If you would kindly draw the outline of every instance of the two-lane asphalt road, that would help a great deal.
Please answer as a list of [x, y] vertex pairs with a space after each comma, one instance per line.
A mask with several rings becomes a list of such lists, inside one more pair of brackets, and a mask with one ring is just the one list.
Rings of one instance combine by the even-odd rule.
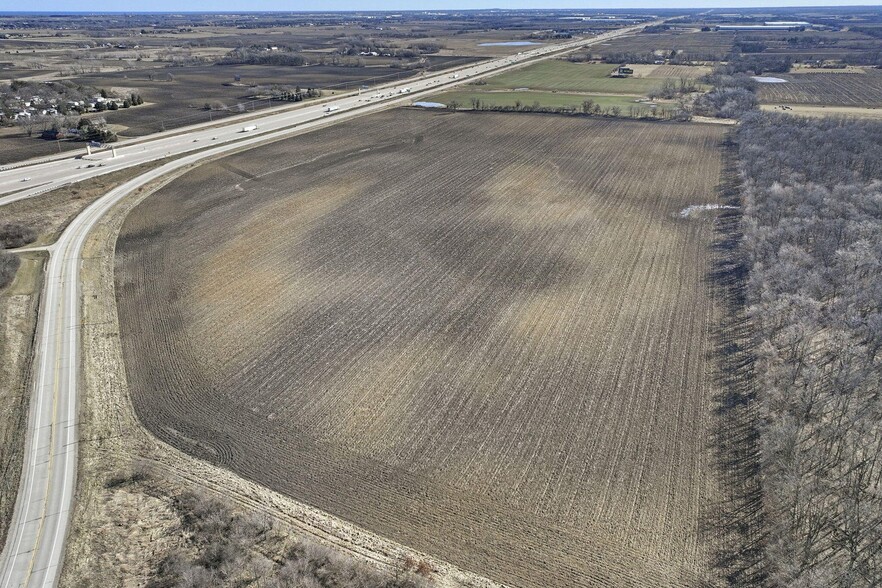
[[[487, 75], [535, 59], [633, 32], [637, 26], [589, 39], [545, 47], [519, 55], [471, 66], [420, 80], [409, 80], [378, 91], [387, 97], [366, 101], [366, 96], [349, 96], [317, 106], [272, 113], [243, 124], [259, 126], [256, 130], [242, 133], [242, 123], [199, 129], [119, 148], [117, 160], [104, 160], [106, 167], [81, 169], [84, 160], [66, 159], [0, 172], [0, 193], [11, 192], [28, 176], [30, 183], [54, 186], [171, 155], [179, 157], [114, 189], [89, 206], [69, 224], [57, 242], [50, 247], [36, 343], [35, 372], [21, 482], [12, 523], [0, 563], [0, 588], [52, 587], [57, 584], [63, 562], [64, 546], [74, 502], [78, 435], [77, 417], [80, 339], [80, 270], [83, 246], [91, 230], [109, 209], [136, 189], [182, 167], [235, 150], [246, 148], [412, 100], [418, 95], [476, 76]], [[31, 188], [0, 199], [0, 205], [15, 199], [33, 196], [43, 188]], [[330, 104], [339, 107], [328, 116], [324, 109]], [[409, 86], [410, 93], [399, 92]]]

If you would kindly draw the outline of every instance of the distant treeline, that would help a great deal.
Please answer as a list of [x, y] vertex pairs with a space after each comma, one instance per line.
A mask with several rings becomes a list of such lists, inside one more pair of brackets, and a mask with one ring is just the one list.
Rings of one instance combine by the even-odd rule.
[[[531, 103], [525, 103], [518, 101], [513, 105], [500, 105], [476, 98], [472, 98], [469, 105], [471, 110], [501, 112], [540, 113], [586, 116], [621, 117], [626, 117], [644, 120], [688, 120], [692, 117], [688, 110], [678, 107], [652, 109], [637, 105], [629, 106], [626, 110], [619, 106], [603, 106], [589, 98], [585, 99], [580, 106], [543, 106], [538, 100]], [[451, 110], [457, 110], [464, 105], [455, 100], [447, 103], [447, 108]]]
[[273, 51], [263, 47], [241, 47], [232, 50], [226, 55], [219, 59], [217, 63], [224, 65], [242, 64], [255, 65], [300, 66], [306, 64], [306, 60], [301, 54], [288, 50], [279, 50]]
[[744, 201], [743, 251], [748, 268], [747, 297], [755, 332], [755, 373], [760, 405], [761, 475], [768, 528], [766, 555], [773, 584], [782, 587], [882, 587], [882, 317], [882, 123], [847, 120], [799, 118], [781, 114], [754, 112], [745, 115], [737, 132]]

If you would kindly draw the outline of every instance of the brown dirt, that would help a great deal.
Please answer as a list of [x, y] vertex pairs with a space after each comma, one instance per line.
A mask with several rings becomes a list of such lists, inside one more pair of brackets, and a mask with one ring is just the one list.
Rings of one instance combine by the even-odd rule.
[[[182, 547], [180, 533], [169, 510], [169, 499], [196, 487], [235, 503], [244, 512], [261, 512], [276, 520], [280, 533], [286, 530], [289, 536], [304, 535], [383, 570], [400, 569], [401, 561], [428, 561], [435, 571], [435, 585], [441, 588], [499, 588], [496, 584], [384, 538], [186, 454], [156, 439], [142, 428], [132, 411], [122, 360], [113, 281], [115, 240], [124, 218], [142, 199], [176, 175], [172, 174], [139, 191], [114, 208], [91, 233], [84, 249], [82, 270], [83, 374], [80, 414], [80, 439], [76, 502], [60, 585], [64, 587], [97, 586], [144, 586], [163, 554]], [[107, 483], [121, 472], [129, 471], [134, 461], [149, 464], [154, 477], [149, 493], [139, 486], [129, 489], [109, 488]]]
[[675, 214], [687, 205], [714, 202], [723, 127], [530, 116], [430, 113], [398, 109], [227, 158], [191, 171], [139, 205], [127, 219], [117, 245], [116, 285], [125, 363], [137, 417], [161, 440], [374, 532], [499, 581], [523, 586], [632, 585], [696, 585], [708, 575], [707, 545], [699, 527], [715, 491], [707, 447], [713, 395], [707, 356], [712, 304], [705, 282], [712, 232], [710, 219], [682, 220]]
[[797, 104], [787, 105], [785, 109], [778, 105], [766, 104], [768, 105], [761, 105], [761, 109], [774, 112], [782, 112], [795, 115], [817, 117], [849, 117], [878, 119], [882, 118], [882, 107], [857, 107], [835, 106], [801, 105]]
[[784, 74], [772, 74], [776, 77], [787, 79], [788, 83], [768, 83], [758, 84], [758, 96], [761, 102], [768, 104], [792, 104], [861, 107], [875, 107], [882, 106], [882, 73], [877, 70], [869, 70], [863, 75], [832, 75], [824, 73], [805, 73], [796, 75]]

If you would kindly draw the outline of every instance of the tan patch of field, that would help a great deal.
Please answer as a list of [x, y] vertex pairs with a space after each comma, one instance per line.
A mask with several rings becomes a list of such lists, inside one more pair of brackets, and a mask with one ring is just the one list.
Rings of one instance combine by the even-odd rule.
[[633, 68], [634, 72], [630, 77], [635, 78], [668, 79], [672, 79], [676, 80], [680, 78], [690, 79], [694, 80], [704, 75], [709, 74], [713, 69], [709, 66], [671, 65], [643, 64], [628, 64], [627, 67]]
[[771, 104], [793, 104], [860, 107], [869, 107], [882, 106], [882, 72], [874, 70], [862, 75], [832, 75], [824, 73], [807, 73], [796, 75], [784, 74], [777, 76], [788, 81], [784, 83], [758, 83], [757, 95], [762, 103]]
[[797, 104], [787, 105], [785, 109], [780, 105], [763, 104], [760, 109], [776, 112], [783, 112], [796, 115], [816, 117], [835, 116], [864, 118], [877, 119], [882, 118], [882, 107], [878, 108], [870, 107], [822, 106], [810, 105], [801, 105]]
[[638, 78], [643, 78], [652, 77], [653, 72], [659, 67], [653, 64], [628, 64], [627, 67], [630, 67], [635, 72], [629, 77]]
[[707, 432], [712, 420], [710, 367], [706, 364], [712, 306], [704, 281], [713, 229], [709, 219], [685, 220], [675, 214], [687, 205], [714, 202], [723, 127], [522, 115], [428, 113], [406, 109], [380, 114], [233, 156], [186, 174], [139, 205], [128, 218], [118, 239], [116, 280], [123, 350], [134, 407], [143, 423], [164, 441], [373, 531], [493, 579], [520, 586], [694, 586], [709, 576], [708, 543], [700, 525], [714, 496]]
[[789, 71], [790, 74], [816, 74], [820, 73], [839, 74], [866, 74], [867, 72], [865, 68], [857, 66], [852, 66], [850, 65], [843, 68], [825, 68], [809, 67], [803, 64], [794, 64]]
[[708, 66], [669, 65], [659, 65], [653, 70], [648, 77], [661, 79], [672, 78], [676, 80], [681, 78], [692, 79], [696, 79], [712, 72], [712, 67]]

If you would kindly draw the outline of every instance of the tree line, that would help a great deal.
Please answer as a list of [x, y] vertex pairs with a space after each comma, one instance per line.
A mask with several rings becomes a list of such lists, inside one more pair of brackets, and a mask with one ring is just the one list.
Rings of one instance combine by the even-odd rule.
[[[473, 96], [470, 100], [470, 110], [481, 111], [531, 113], [558, 114], [580, 116], [626, 117], [644, 120], [671, 120], [688, 121], [691, 117], [691, 113], [684, 103], [670, 108], [661, 108], [651, 109], [641, 105], [630, 105], [625, 109], [618, 105], [604, 106], [587, 97], [579, 106], [572, 105], [556, 106], [544, 106], [538, 100], [528, 104], [517, 99], [513, 105], [499, 105]], [[449, 110], [458, 110], [465, 105], [457, 100], [449, 100], [446, 105]]]
[[882, 124], [841, 119], [807, 119], [780, 114], [752, 112], [743, 116], [737, 134], [744, 209], [742, 252], [749, 268], [747, 287], [749, 311], [754, 327], [755, 372], [760, 408], [760, 467], [768, 534], [765, 548], [771, 581], [781, 587], [870, 587], [882, 584], [882, 316]]

